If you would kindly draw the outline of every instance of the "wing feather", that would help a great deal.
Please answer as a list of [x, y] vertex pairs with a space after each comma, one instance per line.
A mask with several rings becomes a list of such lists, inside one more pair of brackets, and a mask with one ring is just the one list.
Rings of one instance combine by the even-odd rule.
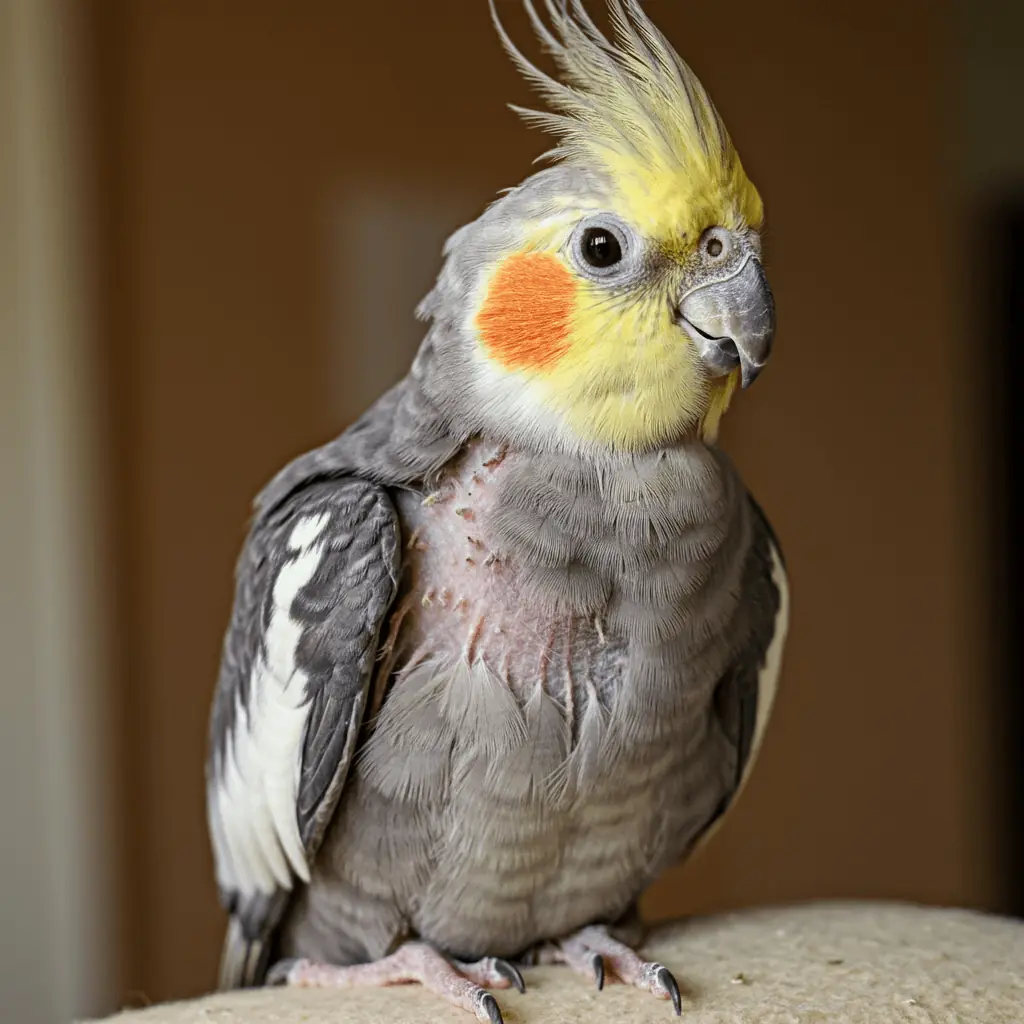
[[235, 606], [225, 642], [211, 722], [211, 747], [207, 770], [208, 814], [219, 888], [232, 917], [222, 965], [222, 985], [253, 983], [265, 967], [263, 951], [296, 879], [309, 881], [310, 865], [340, 796], [361, 725], [382, 625], [396, 593], [401, 548], [397, 515], [384, 488], [355, 476], [317, 481], [290, 494], [270, 519], [257, 520], [244, 547], [237, 572]]
[[733, 806], [749, 778], [764, 737], [777, 692], [789, 620], [789, 585], [781, 548], [768, 520], [756, 502], [751, 497], [752, 541], [743, 581], [744, 600], [750, 619], [745, 634], [746, 638], [717, 689], [715, 699], [718, 719], [726, 736], [736, 748], [736, 765], [733, 786], [690, 852], [705, 844], [721, 825], [726, 811]]

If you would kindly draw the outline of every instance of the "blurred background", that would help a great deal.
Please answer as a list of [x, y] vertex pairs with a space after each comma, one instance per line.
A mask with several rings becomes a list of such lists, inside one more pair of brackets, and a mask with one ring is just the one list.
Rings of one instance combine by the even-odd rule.
[[[337, 433], [404, 370], [421, 336], [411, 311], [437, 271], [442, 238], [527, 173], [546, 143], [503, 106], [530, 96], [499, 49], [483, 0], [219, 0], [0, 0], [0, 1020], [39, 1024], [202, 992], [213, 984], [222, 928], [205, 829], [203, 773], [207, 712], [251, 497], [285, 460]], [[723, 440], [775, 524], [789, 558], [794, 616], [780, 700], [758, 768], [734, 815], [697, 859], [663, 879], [645, 900], [651, 917], [808, 898], [883, 897], [1024, 913], [1020, 874], [1024, 722], [1014, 608], [1024, 562], [1014, 538], [1015, 405], [1024, 333], [1024, 60], [1024, 5], [996, 0], [791, 0], [649, 1], [648, 8], [710, 89], [768, 206], [768, 262], [781, 322], [772, 367], [728, 417]], [[517, 0], [498, 0], [513, 35], [530, 41]]]

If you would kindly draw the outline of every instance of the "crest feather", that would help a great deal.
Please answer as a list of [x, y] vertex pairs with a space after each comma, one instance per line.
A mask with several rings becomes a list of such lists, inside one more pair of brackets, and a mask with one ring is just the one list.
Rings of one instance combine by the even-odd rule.
[[607, 171], [615, 183], [638, 199], [647, 195], [651, 206], [670, 201], [672, 192], [692, 205], [693, 201], [719, 204], [727, 193], [733, 200], [737, 221], [758, 225], [762, 215], [760, 199], [744, 174], [725, 125], [700, 81], [642, 9], [639, 0], [607, 0], [612, 35], [603, 33], [580, 0], [523, 0], [524, 8], [543, 48], [550, 54], [560, 74], [556, 78], [537, 67], [516, 47], [498, 18], [494, 0], [489, 0], [492, 18], [502, 43], [520, 72], [542, 96], [548, 109], [543, 111], [512, 107], [529, 123], [557, 136], [559, 144], [546, 154], [547, 158]]

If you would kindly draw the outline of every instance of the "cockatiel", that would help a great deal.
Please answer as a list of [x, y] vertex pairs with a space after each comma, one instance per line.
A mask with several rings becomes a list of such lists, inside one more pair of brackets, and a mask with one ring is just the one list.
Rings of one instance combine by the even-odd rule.
[[761, 260], [762, 204], [706, 91], [635, 0], [609, 0], [612, 30], [603, 33], [578, 0], [545, 0], [543, 13], [524, 0], [531, 21], [561, 74], [551, 78], [518, 52], [490, 7], [504, 47], [547, 102], [548, 112], [519, 111], [559, 138], [550, 162], [449, 238], [439, 279], [417, 312], [431, 324], [409, 373], [337, 439], [289, 464], [263, 490], [236, 570], [237, 589], [212, 711], [207, 805], [219, 888], [231, 917], [222, 962], [222, 986], [280, 983], [329, 987], [418, 981], [484, 1021], [501, 1022], [494, 988], [523, 987], [522, 965], [561, 961], [603, 983], [606, 975], [681, 1004], [672, 973], [635, 953], [638, 897], [662, 871], [693, 851], [732, 804], [750, 769], [774, 697], [788, 617], [788, 588], [780, 549], [764, 516], [714, 439], [735, 390], [751, 384], [769, 358], [775, 310]]

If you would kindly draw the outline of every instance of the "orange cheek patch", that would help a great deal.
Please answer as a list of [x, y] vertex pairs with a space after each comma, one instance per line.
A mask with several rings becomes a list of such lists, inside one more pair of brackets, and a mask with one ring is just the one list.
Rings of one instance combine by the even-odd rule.
[[476, 324], [486, 349], [497, 360], [510, 369], [541, 369], [559, 360], [569, 348], [570, 321], [574, 306], [576, 283], [572, 275], [554, 255], [542, 253], [523, 253], [509, 257], [499, 265], [492, 279], [484, 302], [476, 318]]

